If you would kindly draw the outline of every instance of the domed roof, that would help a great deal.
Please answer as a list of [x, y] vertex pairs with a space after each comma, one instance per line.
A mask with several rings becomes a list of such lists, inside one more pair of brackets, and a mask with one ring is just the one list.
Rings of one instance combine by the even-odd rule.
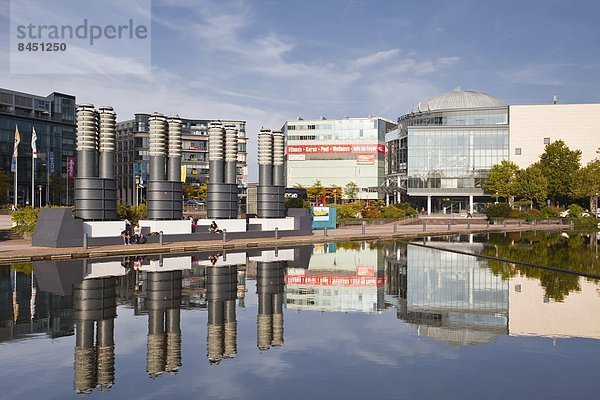
[[445, 110], [462, 109], [485, 108], [506, 106], [506, 103], [494, 96], [480, 92], [464, 90], [459, 87], [451, 91], [434, 96], [416, 106], [412, 110], [413, 114], [420, 111], [434, 111]]

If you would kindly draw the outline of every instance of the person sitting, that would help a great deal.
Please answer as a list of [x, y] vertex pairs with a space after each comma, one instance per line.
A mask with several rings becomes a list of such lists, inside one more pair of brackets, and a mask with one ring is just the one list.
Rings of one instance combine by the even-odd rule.
[[137, 223], [134, 228], [133, 232], [134, 234], [133, 239], [137, 244], [141, 244], [144, 242], [144, 238], [142, 233], [142, 229], [139, 224], [140, 223]]
[[123, 238], [124, 245], [129, 245], [131, 244], [131, 240], [130, 233], [128, 229], [127, 229], [123, 231], [122, 230], [121, 234]]
[[222, 230], [218, 228], [218, 226], [214, 220], [213, 220], [208, 229], [209, 231], [209, 232], [213, 233], [222, 234], [223, 231]]

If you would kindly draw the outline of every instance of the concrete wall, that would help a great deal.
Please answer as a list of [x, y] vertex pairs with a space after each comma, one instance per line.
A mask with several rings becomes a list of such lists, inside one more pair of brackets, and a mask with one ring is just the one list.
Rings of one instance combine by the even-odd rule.
[[87, 234], [89, 238], [107, 237], [111, 237], [120, 236], [122, 231], [126, 229], [126, 225], [124, 221], [83, 221], [83, 233]]
[[[578, 149], [582, 151], [581, 162], [583, 166], [597, 157], [596, 151], [600, 146], [600, 104], [549, 104], [545, 105], [510, 105], [509, 110], [510, 139], [509, 150], [509, 159], [523, 169], [538, 161], [545, 148], [544, 138], [549, 138], [551, 143], [561, 138], [571, 150]], [[521, 155], [515, 155], [515, 148], [521, 148]]]

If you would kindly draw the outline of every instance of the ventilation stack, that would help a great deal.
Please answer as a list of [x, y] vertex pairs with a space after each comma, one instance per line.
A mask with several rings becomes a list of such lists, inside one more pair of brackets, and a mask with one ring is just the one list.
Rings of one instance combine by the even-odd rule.
[[261, 350], [268, 350], [271, 346], [278, 347], [284, 343], [283, 334], [283, 310], [285, 279], [284, 271], [285, 269], [285, 262], [279, 261], [274, 262], [258, 262], [256, 283], [258, 298], [257, 333], [257, 347]]
[[90, 393], [93, 388], [98, 388], [102, 391], [108, 390], [114, 382], [115, 367], [114, 346], [114, 318], [116, 318], [116, 277], [98, 278], [84, 280], [73, 288], [73, 300], [74, 316], [76, 323], [76, 339], [74, 369], [74, 388], [77, 393]]
[[[181, 122], [178, 117], [169, 118], [169, 124], [166, 119], [161, 113], [154, 113], [149, 119], [149, 156], [150, 160], [149, 167], [149, 178], [147, 190], [148, 220], [178, 220], [182, 218], [182, 203], [181, 165]], [[169, 160], [169, 172], [167, 176], [167, 155]]]
[[164, 371], [173, 374], [177, 373], [181, 364], [181, 344], [180, 311], [182, 284], [182, 271], [169, 271], [167, 272], [147, 272], [147, 300], [149, 312], [147, 346], [147, 373], [153, 378], [160, 376]]
[[116, 115], [112, 107], [101, 107], [99, 114], [92, 104], [84, 104], [77, 107], [77, 176], [75, 182], [75, 198], [76, 216], [85, 220], [99, 221], [116, 219], [116, 181], [114, 175], [115, 129]]
[[210, 363], [218, 363], [223, 358], [233, 358], [237, 353], [237, 328], [236, 313], [237, 283], [237, 266], [212, 266], [206, 268], [207, 280], [208, 319], [207, 328], [207, 356]]
[[207, 217], [210, 219], [236, 219], [238, 214], [238, 189], [236, 181], [237, 151], [237, 131], [233, 125], [227, 125], [224, 129], [220, 122], [211, 122], [209, 125], [209, 181], [208, 188]]
[[284, 195], [285, 193], [284, 170], [284, 136], [279, 132], [272, 132], [269, 130], [262, 129], [258, 136], [259, 185], [257, 189], [257, 210], [259, 218], [281, 218], [285, 217]]

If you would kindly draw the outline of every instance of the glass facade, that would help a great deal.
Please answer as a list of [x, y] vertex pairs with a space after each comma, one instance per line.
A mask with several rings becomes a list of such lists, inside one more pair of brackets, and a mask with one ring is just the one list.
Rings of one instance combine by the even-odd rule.
[[[76, 156], [76, 125], [75, 116], [76, 100], [74, 96], [58, 93], [53, 93], [46, 97], [0, 89], [0, 169], [9, 176], [10, 191], [3, 196], [7, 202], [12, 202], [14, 190], [11, 169], [15, 130], [17, 125], [20, 135], [20, 143], [18, 149], [18, 177], [17, 200], [20, 205], [31, 204], [31, 190], [32, 158], [31, 139], [33, 128], [35, 128], [37, 139], [36, 144], [38, 157], [35, 175], [36, 185], [36, 206], [39, 205], [39, 186], [41, 186], [42, 205], [67, 205], [66, 181], [67, 165], [67, 157]], [[72, 181], [71, 184], [70, 203], [72, 203]]]
[[[123, 204], [133, 204], [135, 200], [134, 192], [136, 176], [141, 178], [142, 182], [146, 182], [149, 177], [148, 165], [149, 161], [148, 151], [149, 147], [149, 120], [150, 114], [141, 114], [135, 114], [134, 119], [117, 123], [117, 158], [118, 197]], [[208, 184], [208, 125], [211, 120], [202, 120], [182, 119], [182, 165], [186, 167], [185, 183], [190, 184]], [[243, 169], [246, 165], [246, 143], [247, 139], [245, 129], [246, 125], [245, 121], [220, 120], [225, 124], [231, 123], [235, 125], [239, 132], [238, 137], [238, 182], [243, 185]], [[144, 194], [142, 189], [142, 199]]]

